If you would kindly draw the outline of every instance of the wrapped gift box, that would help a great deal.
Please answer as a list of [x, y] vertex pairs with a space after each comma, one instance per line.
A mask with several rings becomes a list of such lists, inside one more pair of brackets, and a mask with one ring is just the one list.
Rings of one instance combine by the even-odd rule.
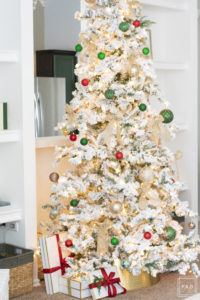
[[83, 299], [91, 296], [91, 292], [90, 292], [88, 279], [85, 277], [74, 278], [70, 278], [65, 276], [61, 276], [60, 278], [59, 276], [59, 282], [60, 292], [67, 295], [75, 297], [81, 299]]
[[118, 294], [125, 294], [127, 290], [123, 288], [120, 284], [120, 279], [118, 275], [116, 267], [109, 267], [111, 268], [102, 269], [91, 272], [89, 272], [89, 287], [91, 291], [92, 297], [94, 299], [99, 299], [107, 297], [113, 297], [117, 295]]
[[62, 246], [61, 248], [62, 243], [64, 243], [67, 238], [67, 233], [62, 233], [64, 234], [54, 235], [49, 237], [45, 236], [44, 236], [39, 240], [40, 244], [42, 260], [44, 276], [46, 289], [47, 294], [51, 295], [59, 292], [59, 278], [60, 276], [65, 274], [65, 268], [69, 267], [65, 261], [64, 257], [66, 257], [62, 250]]
[[8, 300], [9, 298], [9, 270], [7, 269], [2, 269], [4, 270], [0, 270], [0, 299], [4, 300]]

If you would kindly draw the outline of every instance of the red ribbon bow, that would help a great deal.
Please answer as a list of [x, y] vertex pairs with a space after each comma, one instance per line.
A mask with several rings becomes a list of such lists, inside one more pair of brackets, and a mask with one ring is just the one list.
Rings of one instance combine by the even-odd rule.
[[60, 262], [60, 266], [49, 269], [43, 269], [43, 273], [46, 274], [50, 274], [55, 272], [61, 269], [61, 272], [63, 276], [65, 273], [65, 268], [69, 268], [70, 267], [62, 256], [62, 251], [60, 245], [60, 241], [59, 234], [56, 234], [56, 236], [58, 248]]
[[[113, 284], [119, 284], [121, 287], [120, 282], [120, 278], [114, 278], [115, 274], [116, 273], [112, 272], [108, 275], [105, 270], [103, 267], [101, 270], [101, 272], [104, 278], [105, 279], [97, 283], [93, 283], [89, 285], [90, 290], [91, 289], [99, 287], [99, 285], [104, 286], [104, 287], [107, 286], [108, 288], [108, 296], [111, 297], [115, 297], [117, 294], [117, 290], [115, 285]], [[123, 289], [122, 295], [126, 293], [126, 289], [122, 287]]]

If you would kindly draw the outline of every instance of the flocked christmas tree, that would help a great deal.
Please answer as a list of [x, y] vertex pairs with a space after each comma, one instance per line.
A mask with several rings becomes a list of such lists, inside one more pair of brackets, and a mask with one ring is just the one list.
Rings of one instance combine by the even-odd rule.
[[[175, 178], [177, 174], [175, 160], [181, 153], [173, 154], [162, 142], [162, 136], [174, 136], [172, 123], [174, 115], [167, 107], [158, 88], [148, 45], [148, 33], [146, 28], [152, 23], [142, 17], [139, 3], [132, 0], [85, 0], [88, 4], [85, 13], [76, 13], [76, 19], [87, 20], [86, 30], [80, 33], [79, 42], [76, 47], [78, 62], [75, 72], [78, 79], [71, 104], [66, 106], [66, 120], [58, 126], [69, 142], [66, 146], [57, 147], [57, 160], [66, 159], [75, 167], [62, 176], [53, 173], [49, 176], [54, 183], [51, 196], [52, 205], [47, 204], [44, 208], [50, 209], [51, 222], [42, 226], [50, 233], [66, 230], [68, 234], [66, 245], [71, 253], [66, 261], [72, 267], [66, 270], [70, 274], [79, 273], [96, 269], [113, 264], [116, 259], [120, 259], [122, 266], [137, 276], [142, 270], [150, 272], [154, 276], [158, 273], [177, 270], [182, 274], [191, 268], [198, 275], [197, 259], [200, 249], [198, 240], [195, 236], [193, 220], [189, 225], [191, 231], [188, 236], [183, 234], [183, 229], [178, 222], [173, 220], [173, 215], [195, 217], [194, 213], [189, 210], [188, 203], [179, 200], [179, 195], [185, 185]], [[162, 112], [157, 112], [150, 107], [151, 99], [157, 99], [163, 106]]]

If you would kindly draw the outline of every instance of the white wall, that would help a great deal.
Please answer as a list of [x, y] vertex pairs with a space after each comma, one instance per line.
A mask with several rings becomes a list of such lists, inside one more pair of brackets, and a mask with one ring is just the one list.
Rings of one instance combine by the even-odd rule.
[[[198, 0], [198, 78], [200, 75], [200, 0]], [[200, 188], [200, 144], [198, 146], [198, 185]], [[198, 116], [200, 116], [200, 83], [199, 81], [198, 88]], [[200, 118], [198, 118], [198, 138], [199, 144], [200, 142]], [[198, 194], [199, 212], [199, 216], [200, 214], [200, 191]]]
[[78, 41], [78, 37], [80, 30], [80, 22], [74, 19], [74, 14], [76, 11], [80, 11], [80, 0], [75, 0], [71, 1], [67, 0], [49, 0], [46, 5], [44, 15], [45, 13], [45, 49], [73, 50]]
[[[194, 211], [198, 211], [198, 134], [197, 129], [198, 113], [198, 102], [197, 89], [198, 83], [197, 78], [197, 63], [198, 59], [197, 52], [197, 0], [185, 0], [181, 2], [186, 4], [186, 10], [176, 10], [159, 8], [144, 6], [144, 15], [148, 16], [157, 23], [152, 28], [154, 61], [159, 62], [185, 64], [186, 70], [164, 70], [157, 70], [158, 80], [166, 98], [170, 103], [170, 107], [173, 111], [175, 116], [175, 123], [187, 126], [187, 130], [178, 134], [176, 139], [168, 144], [173, 151], [181, 150], [183, 153], [183, 159], [178, 162], [181, 180], [188, 184], [188, 190], [181, 194], [181, 199], [186, 200], [190, 202], [190, 206]], [[181, 1], [174, 0], [177, 4]]]

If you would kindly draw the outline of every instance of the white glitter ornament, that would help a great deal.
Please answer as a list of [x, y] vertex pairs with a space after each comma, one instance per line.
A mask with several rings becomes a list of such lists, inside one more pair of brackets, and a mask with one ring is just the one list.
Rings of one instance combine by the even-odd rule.
[[112, 211], [115, 213], [117, 213], [121, 211], [122, 209], [122, 204], [119, 202], [115, 202], [111, 207]]
[[142, 169], [141, 168], [139, 176], [140, 180], [142, 180], [144, 182], [149, 182], [153, 181], [154, 177], [154, 173], [151, 167], [146, 167]]

